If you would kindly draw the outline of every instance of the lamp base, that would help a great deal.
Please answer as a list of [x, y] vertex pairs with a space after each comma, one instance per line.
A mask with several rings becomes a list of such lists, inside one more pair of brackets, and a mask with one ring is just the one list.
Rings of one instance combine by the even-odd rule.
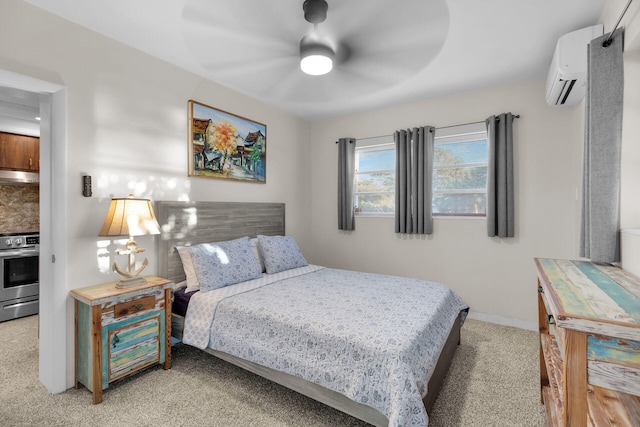
[[[146, 279], [138, 275], [148, 264], [146, 257], [139, 269], [132, 273], [126, 272], [123, 270], [114, 262], [112, 266], [112, 269], [121, 276], [122, 276], [116, 284], [116, 288], [123, 289], [132, 287], [142, 285], [146, 283]], [[130, 262], [130, 270], [132, 270], [131, 265], [134, 265]]]
[[116, 288], [119, 289], [124, 289], [133, 287], [145, 284], [147, 282], [145, 278], [140, 276], [134, 276], [136, 277], [124, 278], [120, 278], [118, 282], [116, 282]]

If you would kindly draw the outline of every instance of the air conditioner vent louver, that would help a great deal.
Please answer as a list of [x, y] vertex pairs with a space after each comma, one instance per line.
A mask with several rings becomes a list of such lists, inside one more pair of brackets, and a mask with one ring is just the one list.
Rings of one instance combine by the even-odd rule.
[[568, 98], [577, 80], [573, 79], [574, 80], [562, 80], [561, 82], [562, 88], [559, 94], [559, 96], [555, 103], [557, 105], [562, 105], [566, 104]]
[[547, 78], [546, 91], [546, 100], [549, 105], [577, 105], [584, 97], [586, 92], [587, 76], [587, 58], [588, 44], [595, 38], [603, 35], [603, 25], [596, 25], [566, 34], [558, 40]]

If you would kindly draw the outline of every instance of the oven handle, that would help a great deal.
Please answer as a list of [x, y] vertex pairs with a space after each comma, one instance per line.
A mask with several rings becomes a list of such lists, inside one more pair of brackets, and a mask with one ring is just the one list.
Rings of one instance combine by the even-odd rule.
[[35, 256], [39, 256], [39, 249], [26, 249], [10, 250], [0, 251], [0, 259], [10, 258], [25, 257]]
[[38, 304], [39, 302], [39, 300], [34, 300], [30, 301], [11, 304], [1, 307], [4, 309], [11, 309], [15, 308], [32, 304]]

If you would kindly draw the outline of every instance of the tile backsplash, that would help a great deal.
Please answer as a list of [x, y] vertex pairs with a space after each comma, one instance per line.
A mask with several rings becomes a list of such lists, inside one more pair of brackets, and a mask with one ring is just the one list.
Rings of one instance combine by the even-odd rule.
[[39, 186], [26, 186], [0, 185], [0, 233], [14, 233], [39, 232]]

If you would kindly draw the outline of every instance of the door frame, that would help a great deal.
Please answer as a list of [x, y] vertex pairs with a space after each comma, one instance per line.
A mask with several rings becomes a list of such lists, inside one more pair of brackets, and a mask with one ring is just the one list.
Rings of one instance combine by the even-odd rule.
[[67, 189], [66, 180], [66, 88], [61, 85], [6, 70], [0, 69], [0, 86], [15, 88], [40, 94], [40, 256], [39, 341], [39, 379], [50, 393], [58, 393], [66, 390], [73, 379], [69, 380], [67, 365], [67, 326], [69, 322], [66, 258], [67, 235], [66, 212]]

